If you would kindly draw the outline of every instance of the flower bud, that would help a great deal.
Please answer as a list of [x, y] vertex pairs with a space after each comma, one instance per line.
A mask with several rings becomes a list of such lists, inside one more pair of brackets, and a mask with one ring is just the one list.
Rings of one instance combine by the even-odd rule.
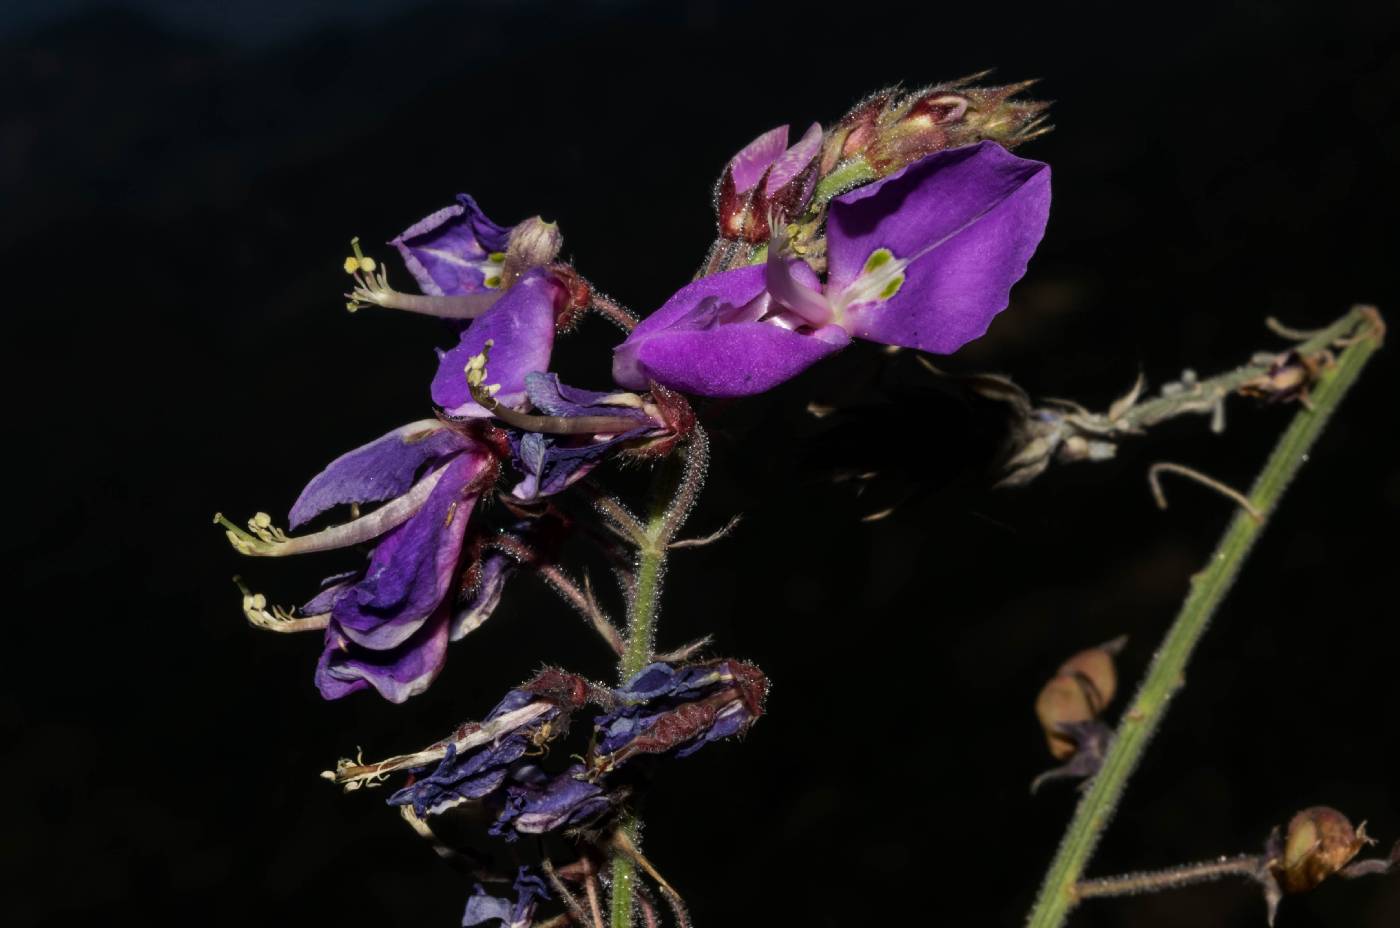
[[540, 216], [534, 216], [523, 221], [511, 229], [506, 249], [502, 277], [506, 286], [531, 268], [546, 266], [555, 260], [562, 247], [562, 236], [556, 223], [544, 221]]
[[755, 244], [767, 242], [770, 235], [770, 214], [780, 223], [801, 213], [809, 199], [816, 181], [818, 158], [822, 151], [824, 137], [820, 124], [813, 123], [793, 147], [787, 148], [788, 126], [782, 126], [761, 135], [732, 158], [720, 179], [715, 196], [721, 237]]
[[934, 152], [993, 139], [1009, 149], [1046, 131], [1043, 118], [1048, 103], [1015, 99], [1016, 95], [1034, 82], [992, 87], [969, 87], [970, 78], [900, 96], [888, 91], [862, 101], [838, 125], [824, 152], [822, 162], [823, 173], [829, 172], [839, 160], [859, 155], [882, 177]]
[[1362, 848], [1372, 842], [1366, 835], [1364, 824], [1356, 829], [1343, 814], [1329, 807], [1317, 806], [1300, 811], [1290, 820], [1280, 853], [1270, 861], [1270, 868], [1284, 893], [1291, 894], [1310, 890], [1347, 865]]

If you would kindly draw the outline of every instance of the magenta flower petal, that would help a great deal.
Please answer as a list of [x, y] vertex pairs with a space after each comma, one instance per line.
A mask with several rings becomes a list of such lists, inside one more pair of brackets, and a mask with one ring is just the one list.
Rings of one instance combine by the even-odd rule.
[[875, 183], [833, 200], [828, 221], [829, 298], [839, 304], [844, 294], [861, 293], [862, 275], [869, 275], [879, 252], [887, 253], [884, 271], [900, 266], [902, 278], [888, 278], [888, 294], [851, 302], [841, 322], [853, 335], [875, 341], [948, 354], [984, 333], [995, 315], [1008, 305], [1010, 288], [1023, 274], [1045, 228], [1050, 202], [1050, 171], [1048, 165], [1016, 157], [990, 141], [973, 146], [935, 153]]
[[774, 160], [765, 187], [765, 192], [770, 195], [779, 190], [805, 170], [820, 153], [823, 136], [820, 124], [813, 123], [798, 142]]
[[399, 252], [424, 293], [430, 295], [462, 295], [487, 289], [487, 279], [500, 276], [499, 262], [491, 262], [491, 255], [506, 252], [510, 230], [491, 221], [468, 194], [459, 194], [455, 205], [439, 210], [414, 225], [390, 242]]
[[729, 169], [732, 174], [736, 193], [742, 194], [753, 188], [772, 164], [782, 156], [786, 147], [789, 126], [783, 125], [762, 134], [747, 145], [730, 160]]
[[496, 398], [506, 405], [516, 406], [525, 399], [525, 375], [548, 370], [555, 330], [556, 302], [563, 291], [546, 271], [537, 269], [524, 275], [489, 309], [468, 327], [457, 346], [443, 354], [431, 387], [432, 400], [456, 417], [487, 416], [486, 411], [472, 400], [464, 372], [468, 359], [482, 352], [486, 341], [492, 340], [487, 383], [501, 385]]
[[673, 331], [660, 334], [643, 345], [638, 354], [639, 364], [654, 380], [682, 392], [711, 397], [735, 397], [753, 395], [776, 387], [847, 344], [850, 338], [838, 326], [826, 326], [813, 335], [805, 335], [773, 325], [756, 321], [714, 326], [705, 330]]
[[363, 578], [335, 602], [332, 612], [333, 621], [346, 638], [366, 648], [383, 651], [398, 646], [420, 629], [442, 604], [453, 586], [466, 527], [478, 494], [477, 479], [490, 463], [489, 451], [472, 449], [457, 456], [443, 466], [440, 478], [424, 505], [406, 522], [385, 535], [374, 550]]
[[614, 354], [613, 377], [621, 386], [643, 390], [651, 380], [682, 392], [715, 397], [735, 397], [760, 393], [785, 381], [848, 343], [848, 334], [834, 326], [826, 326], [808, 335], [770, 322], [758, 322], [771, 307], [765, 288], [765, 267], [756, 265], [701, 278], [678, 291], [659, 310], [641, 322]]
[[352, 503], [381, 502], [404, 494], [422, 474], [425, 467], [467, 447], [469, 441], [437, 420], [423, 420], [402, 426], [375, 440], [337, 458], [309, 482], [292, 507], [289, 518], [290, 528], [295, 529], [334, 506]]

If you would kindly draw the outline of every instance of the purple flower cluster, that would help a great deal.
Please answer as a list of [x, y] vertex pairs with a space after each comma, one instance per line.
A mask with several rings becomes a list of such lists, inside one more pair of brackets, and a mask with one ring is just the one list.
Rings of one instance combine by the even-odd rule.
[[[260, 596], [245, 594], [245, 611], [255, 623], [284, 630], [324, 630], [315, 683], [327, 699], [370, 688], [396, 703], [423, 691], [442, 669], [448, 644], [481, 625], [499, 599], [513, 559], [479, 541], [492, 533], [473, 518], [481, 500], [509, 473], [505, 497], [514, 504], [546, 504], [616, 454], [666, 454], [696, 421], [684, 396], [737, 397], [770, 390], [857, 338], [946, 354], [982, 334], [1009, 298], [1044, 230], [1050, 202], [1049, 167], [1013, 156], [993, 141], [933, 152], [841, 195], [817, 194], [837, 154], [875, 151], [880, 117], [850, 117], [830, 134], [815, 124], [790, 146], [786, 126], [763, 134], [729, 161], [718, 187], [722, 237], [755, 245], [754, 262], [701, 277], [685, 286], [635, 327], [613, 353], [612, 374], [620, 389], [593, 391], [570, 387], [549, 371], [557, 330], [591, 301], [590, 289], [571, 268], [556, 261], [561, 244], [557, 228], [535, 217], [509, 227], [491, 221], [469, 195], [427, 217], [391, 240], [422, 293], [404, 294], [389, 288], [385, 270], [358, 252], [345, 264], [356, 280], [350, 306], [378, 305], [442, 317], [455, 327], [458, 343], [442, 353], [428, 392], [437, 417], [410, 423], [338, 458], [308, 484], [290, 510], [292, 530], [348, 506], [351, 518], [307, 535], [289, 536], [260, 513], [244, 529], [220, 518], [234, 547], [246, 555], [273, 556], [373, 545], [363, 567], [334, 577], [297, 614], [267, 609]], [[906, 109], [889, 132], [928, 131], [967, 116], [941, 94]], [[538, 784], [526, 778], [517, 785], [524, 804]]]
[[785, 230], [775, 227], [764, 263], [706, 276], [684, 287], [638, 326], [614, 353], [613, 375], [620, 385], [638, 389], [653, 380], [686, 393], [718, 397], [746, 396], [770, 390], [858, 338], [947, 355], [985, 332], [994, 316], [1008, 305], [1010, 287], [1023, 275], [1047, 222], [1050, 200], [1049, 167], [1013, 156], [992, 141], [932, 154], [875, 182], [833, 199], [828, 211], [824, 278], [808, 261], [784, 253]]
[[[432, 412], [335, 459], [309, 482], [289, 510], [290, 535], [260, 512], [243, 527], [216, 516], [237, 551], [260, 558], [358, 548], [364, 558], [353, 570], [333, 575], [299, 611], [277, 609], [244, 587], [244, 613], [259, 627], [324, 635], [314, 683], [327, 700], [370, 689], [396, 704], [424, 691], [444, 667], [448, 648], [491, 617], [513, 573], [533, 570], [567, 597], [627, 666], [647, 636], [634, 629], [631, 641], [606, 617], [586, 583], [579, 587], [552, 560], [574, 518], [574, 488], [610, 458], [660, 459], [688, 440], [679, 486], [662, 518], [639, 519], [595, 484], [587, 492], [616, 535], [588, 535], [614, 563], [626, 563], [630, 543], [659, 571], [703, 476], [706, 443], [690, 398], [747, 396], [771, 390], [857, 339], [945, 354], [980, 336], [1007, 304], [1045, 229], [1050, 201], [1049, 167], [1013, 156], [991, 138], [1014, 143], [1034, 134], [1040, 106], [1010, 101], [1016, 88], [975, 89], [957, 83], [906, 95], [890, 92], [871, 97], [829, 131], [814, 123], [793, 143], [787, 125], [763, 134], [730, 159], [715, 191], [720, 233], [703, 272], [641, 321], [600, 295], [565, 261], [558, 227], [535, 216], [508, 227], [494, 222], [465, 193], [390, 241], [420, 292], [401, 293], [354, 239], [347, 309], [390, 308], [444, 320], [454, 344], [442, 351], [425, 395]], [[757, 666], [729, 659], [694, 662], [670, 658], [651, 662], [612, 690], [553, 668], [509, 691], [487, 715], [420, 751], [373, 763], [345, 760], [323, 775], [351, 790], [407, 775], [388, 800], [418, 832], [437, 841], [428, 820], [467, 803], [491, 816], [490, 833], [511, 842], [523, 835], [565, 834], [587, 844], [585, 878], [601, 854], [627, 854], [660, 888], [683, 923], [683, 905], [617, 822], [620, 810], [661, 758], [689, 756], [707, 744], [745, 734], [763, 713], [769, 683]], [[613, 385], [595, 391], [571, 386], [551, 371], [557, 335], [591, 307], [629, 331], [610, 356]], [[507, 894], [475, 887], [462, 925], [526, 928], [550, 893], [541, 877], [522, 867]], [[588, 704], [596, 705], [589, 743], [567, 763], [547, 764], [549, 750]], [[634, 605], [648, 597], [640, 568], [627, 594]], [[580, 908], [545, 865], [575, 918]]]

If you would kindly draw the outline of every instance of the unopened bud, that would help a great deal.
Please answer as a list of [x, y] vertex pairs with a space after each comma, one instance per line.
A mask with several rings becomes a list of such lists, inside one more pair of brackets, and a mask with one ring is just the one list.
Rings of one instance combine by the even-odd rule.
[[502, 273], [503, 282], [507, 287], [522, 274], [533, 268], [547, 265], [554, 261], [562, 247], [562, 237], [557, 224], [536, 216], [524, 220], [510, 230]]
[[756, 244], [767, 242], [771, 233], [770, 216], [778, 222], [784, 222], [800, 213], [809, 200], [816, 181], [819, 156], [822, 152], [824, 136], [820, 124], [813, 123], [795, 145], [787, 148], [788, 126], [783, 126], [760, 135], [731, 159], [720, 179], [716, 194], [720, 233], [725, 238]]
[[1010, 148], [1046, 131], [1043, 121], [1047, 103], [1014, 99], [1019, 92], [1030, 86], [1032, 82], [996, 87], [971, 87], [965, 79], [900, 97], [887, 92], [861, 102], [838, 126], [840, 150], [830, 145], [824, 153], [823, 168], [826, 172], [840, 159], [860, 155], [881, 177], [937, 151], [965, 146], [990, 139]]

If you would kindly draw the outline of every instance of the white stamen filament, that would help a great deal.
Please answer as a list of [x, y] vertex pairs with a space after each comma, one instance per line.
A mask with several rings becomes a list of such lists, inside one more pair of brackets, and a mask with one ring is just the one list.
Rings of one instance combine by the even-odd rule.
[[346, 294], [347, 308], [353, 312], [367, 305], [372, 305], [450, 319], [472, 319], [479, 316], [498, 300], [502, 293], [500, 289], [490, 289], [474, 293], [446, 296], [407, 294], [395, 290], [388, 285], [386, 270], [382, 267], [373, 272], [355, 271], [353, 275], [356, 285], [352, 292]]
[[254, 593], [242, 582], [241, 578], [235, 577], [234, 580], [242, 594], [242, 606], [245, 616], [251, 624], [256, 627], [281, 633], [324, 630], [329, 625], [330, 613], [326, 613], [309, 616], [296, 616], [291, 611], [278, 606], [268, 608], [266, 598], [261, 594]]
[[215, 522], [224, 526], [230, 543], [239, 553], [249, 556], [282, 556], [323, 551], [346, 547], [368, 541], [407, 521], [424, 503], [440, 479], [445, 468], [440, 468], [411, 487], [408, 492], [386, 503], [366, 516], [305, 536], [291, 537], [271, 524], [271, 518], [265, 513], [259, 513], [249, 520], [247, 530], [238, 527], [220, 514], [216, 514]]
[[817, 329], [831, 322], [836, 314], [831, 303], [824, 294], [805, 285], [794, 276], [789, 265], [788, 246], [789, 234], [786, 226], [780, 223], [774, 226], [765, 264], [765, 285], [773, 299]]
[[393, 772], [437, 763], [445, 756], [449, 745], [459, 754], [491, 742], [508, 733], [527, 725], [554, 708], [551, 703], [541, 700], [506, 713], [455, 738], [445, 740], [421, 751], [410, 754], [394, 756], [372, 765], [343, 758], [338, 762], [335, 771], [323, 771], [320, 777], [344, 785], [347, 792], [373, 784]]

